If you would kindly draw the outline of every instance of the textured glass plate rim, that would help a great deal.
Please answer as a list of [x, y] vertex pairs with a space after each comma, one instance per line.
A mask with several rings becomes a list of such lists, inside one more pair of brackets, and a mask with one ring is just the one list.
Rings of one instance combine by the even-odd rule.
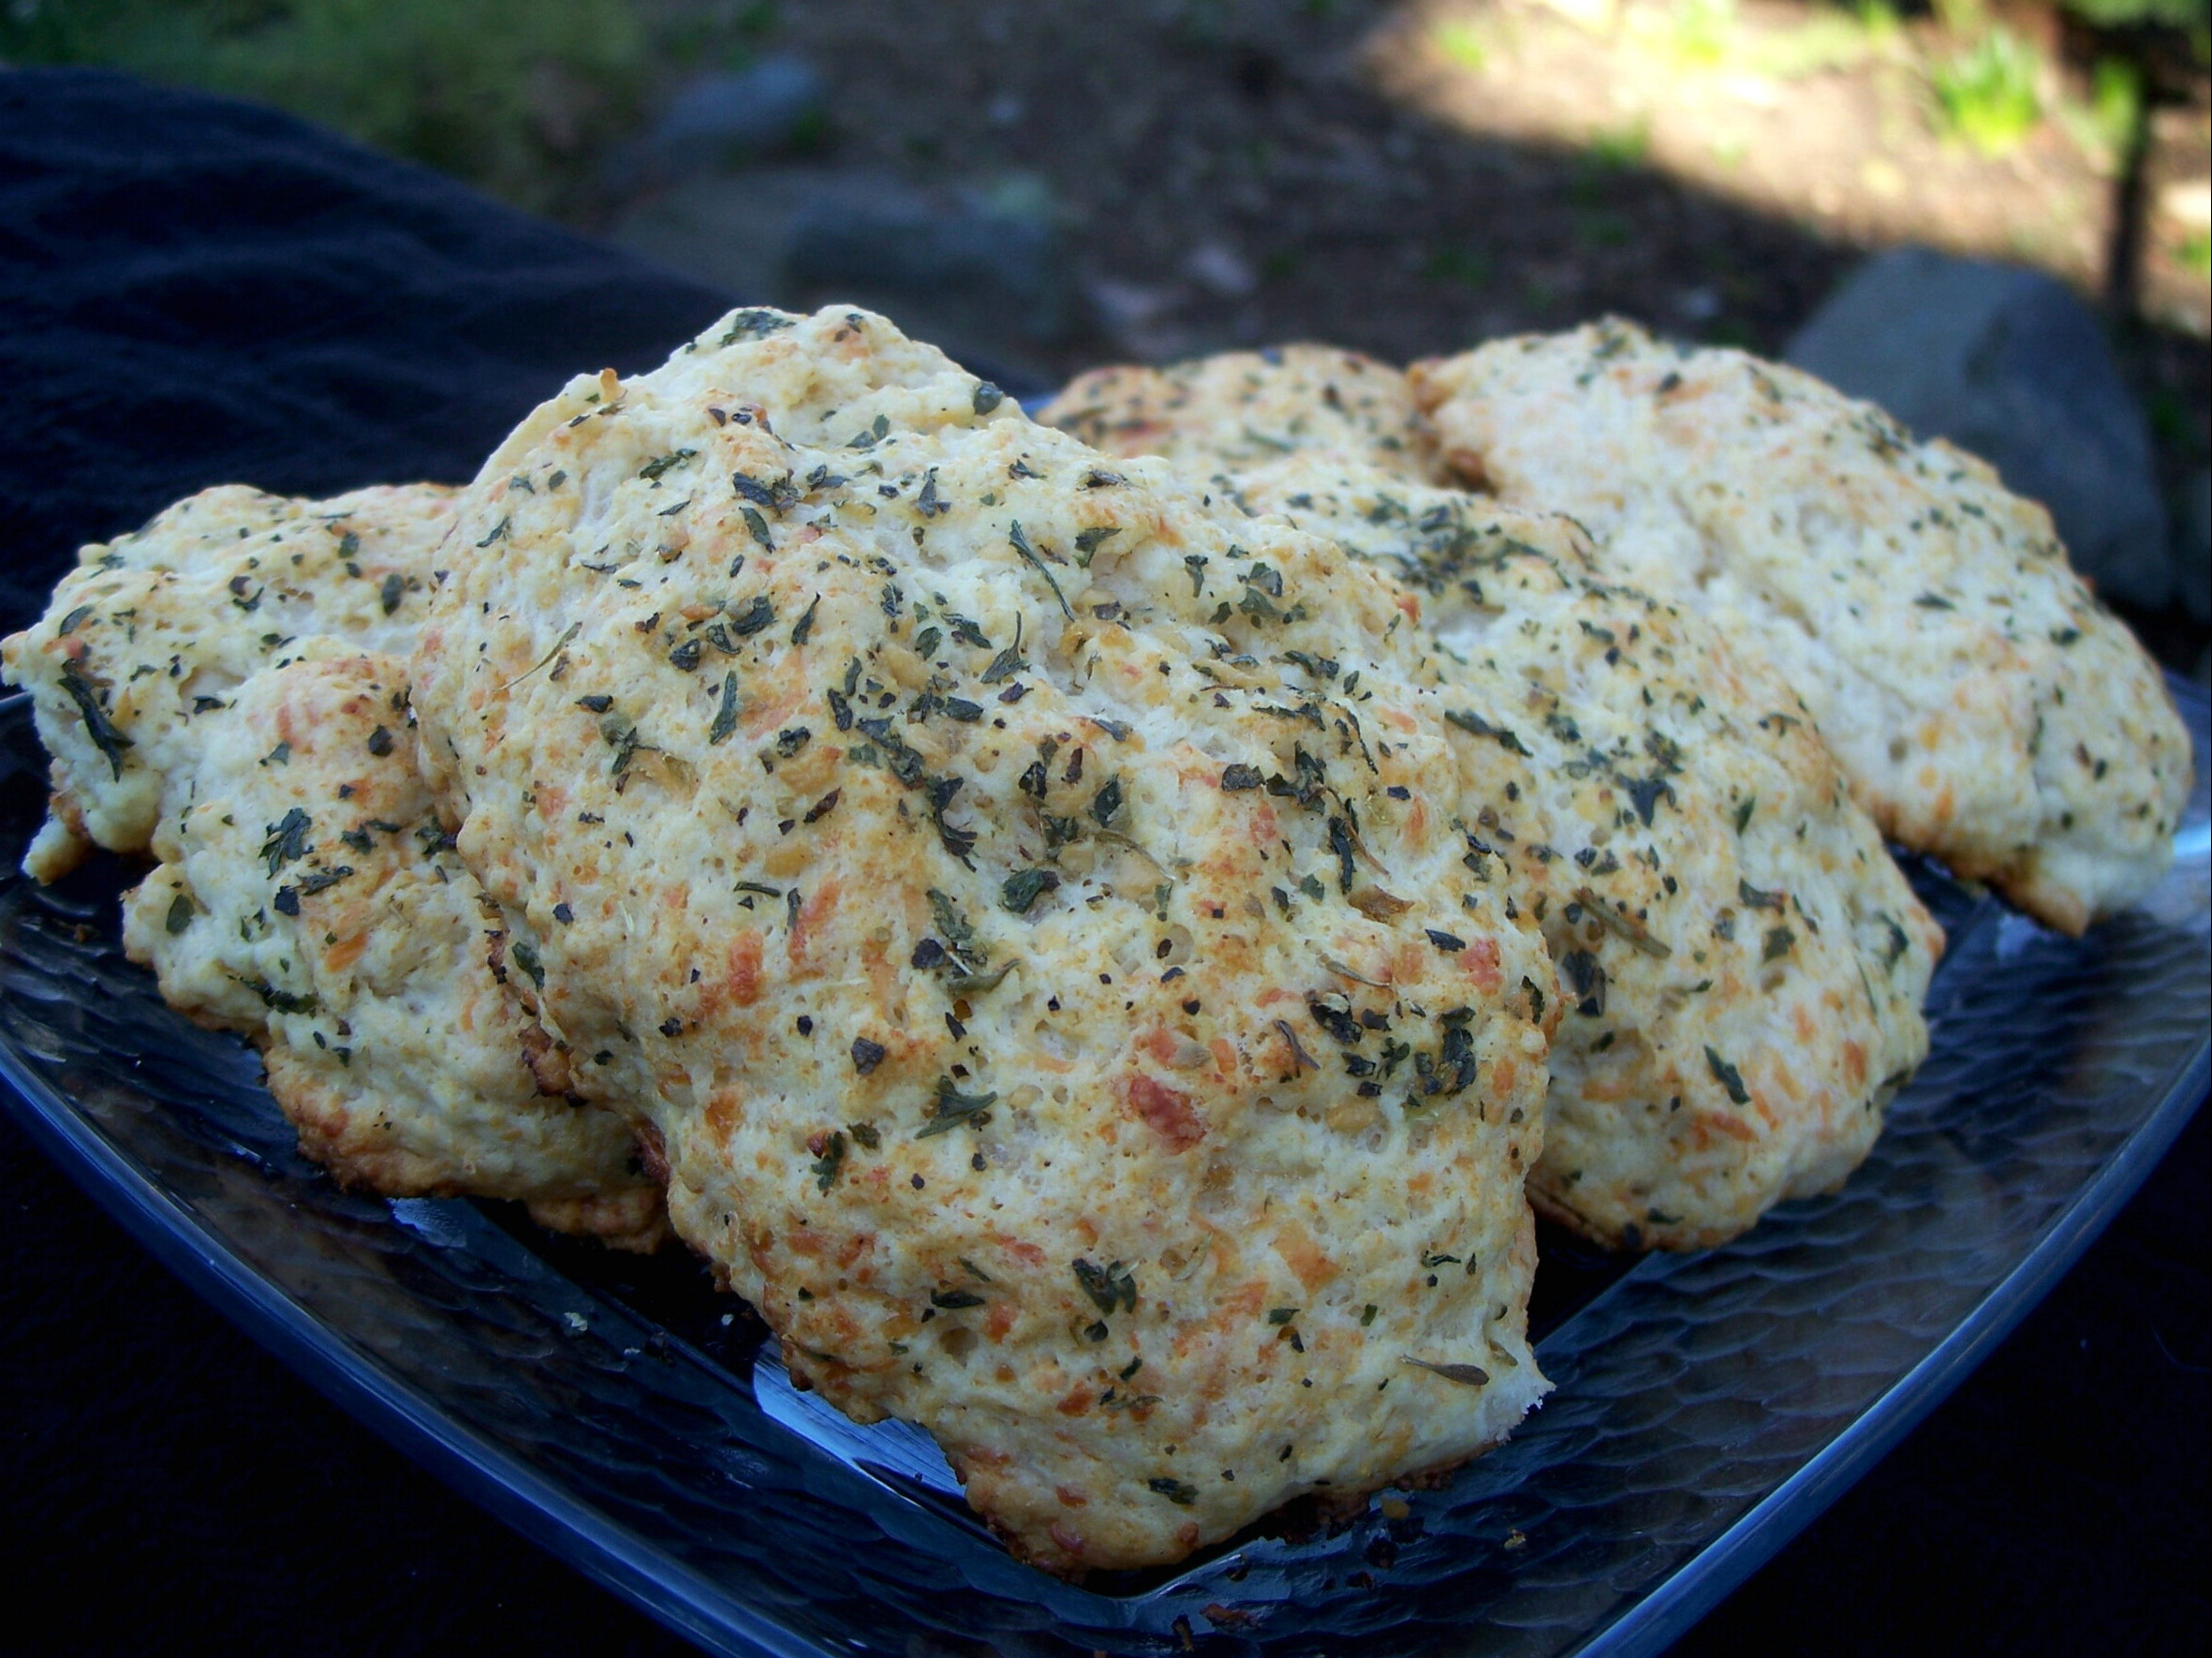
[[[724, 1653], [810, 1654], [830, 1651], [759, 1613], [629, 1528], [610, 1520], [559, 1484], [420, 1395], [258, 1271], [120, 1150], [67, 1096], [40, 1078], [0, 1039], [0, 1099], [81, 1189], [187, 1285], [335, 1404], [510, 1527], [704, 1649]], [[2054, 1216], [2010, 1270], [1912, 1367], [1769, 1494], [1574, 1649], [1577, 1658], [1642, 1658], [1660, 1651], [1790, 1540], [1941, 1401], [2045, 1295], [2132, 1195], [2205, 1099], [2212, 1075], [2212, 1036], [2206, 1037], [2148, 1115]], [[2185, 703], [2203, 703], [2205, 692], [2183, 682], [2175, 687]], [[22, 695], [0, 698], [0, 718], [19, 713]]]

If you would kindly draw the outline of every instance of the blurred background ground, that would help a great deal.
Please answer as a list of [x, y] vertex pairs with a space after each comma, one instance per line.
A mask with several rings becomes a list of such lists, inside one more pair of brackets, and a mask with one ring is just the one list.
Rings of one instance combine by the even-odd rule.
[[92, 62], [279, 104], [632, 248], [748, 300], [871, 302], [913, 332], [1035, 390], [1105, 360], [1154, 360], [1292, 338], [1324, 339], [1401, 361], [1615, 311], [1673, 334], [1778, 354], [1867, 251], [1910, 243], [2044, 270], [2093, 307], [2134, 407], [2144, 481], [2178, 576], [2169, 589], [2104, 585], [2163, 658], [2182, 671], [2206, 671], [2207, 404], [2212, 398], [2212, 40], [2198, 0], [1003, 0], [951, 7], [857, 0], [7, 0], [0, 7], [0, 63]]

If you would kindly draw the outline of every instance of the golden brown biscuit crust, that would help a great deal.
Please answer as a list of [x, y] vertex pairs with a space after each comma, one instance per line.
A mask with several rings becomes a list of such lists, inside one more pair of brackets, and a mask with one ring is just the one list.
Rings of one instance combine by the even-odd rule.
[[1467, 1457], [1502, 1435], [1543, 1389], [1523, 1327], [1533, 1246], [1520, 1173], [1538, 1154], [1549, 970], [1532, 925], [1478, 908], [1458, 826], [1519, 762], [1443, 720], [1404, 593], [1288, 526], [1234, 532], [1157, 463], [1119, 463], [1046, 429], [877, 317], [831, 310], [806, 319], [740, 312], [649, 377], [582, 380], [524, 424], [464, 501], [453, 570], [416, 661], [426, 751], [469, 862], [543, 973], [533, 993], [584, 1089], [637, 1107], [668, 1169], [673, 1221], [778, 1331], [791, 1372], [857, 1417], [908, 1416], [938, 1435], [975, 1504], [1026, 1559], [1059, 1572], [1172, 1561], [1302, 1491], [1351, 1495]]
[[1038, 415], [1040, 422], [1069, 432], [1098, 450], [1119, 456], [1158, 455], [1202, 474], [1263, 466], [1293, 453], [1315, 453], [1369, 466], [1409, 482], [1441, 482], [1434, 438], [1415, 406], [1402, 370], [1360, 353], [1317, 345], [1294, 344], [1255, 352], [1226, 353], [1163, 367], [1116, 366], [1079, 376]]
[[39, 735], [52, 759], [54, 798], [49, 823], [33, 848], [29, 866], [41, 879], [53, 880], [93, 843], [121, 853], [146, 850], [162, 811], [166, 779], [192, 763], [196, 722], [221, 715], [234, 689], [255, 672], [297, 658], [303, 642], [327, 635], [360, 650], [406, 651], [420, 618], [436, 551], [450, 523], [453, 491], [434, 485], [376, 487], [321, 501], [296, 500], [230, 484], [204, 491], [164, 511], [137, 533], [84, 547], [40, 620], [0, 644], [5, 680], [31, 690]]
[[168, 781], [182, 804], [155, 827], [156, 869], [125, 898], [125, 948], [157, 972], [165, 999], [200, 1023], [242, 1031], [263, 1050], [271, 1092], [299, 1131], [302, 1151], [342, 1181], [394, 1196], [478, 1195], [524, 1201], [542, 1224], [641, 1251], [656, 1247], [668, 1231], [658, 1189], [636, 1162], [627, 1127], [610, 1113], [538, 1089], [526, 1055], [536, 1029], [487, 965], [488, 935], [497, 935], [476, 884], [452, 853], [414, 762], [404, 661], [318, 653], [252, 675], [236, 691], [224, 718], [203, 722], [192, 765]]
[[1746, 1230], [1776, 1201], [1840, 1185], [1878, 1137], [1885, 1104], [1927, 1052], [1922, 1004], [1942, 938], [1856, 805], [1794, 692], [1763, 662], [1733, 650], [1703, 618], [1633, 589], [1598, 581], [1588, 539], [1568, 519], [1516, 511], [1459, 491], [1408, 485], [1364, 468], [1298, 457], [1231, 480], [1247, 510], [1277, 513], [1392, 570], [1423, 596], [1423, 620], [1447, 645], [1449, 681], [1477, 723], [1526, 757], [1526, 792], [1480, 826], [1502, 886], [1542, 924], [1567, 1008], [1554, 1042], [1544, 1157], [1531, 1176], [1531, 1200], [1584, 1235], [1611, 1245], [1710, 1248]]
[[[272, 1094], [300, 1132], [302, 1150], [343, 1180], [395, 1195], [477, 1193], [524, 1200], [545, 1224], [644, 1249], [666, 1235], [657, 1189], [635, 1170], [620, 1121], [541, 1093], [524, 1044], [545, 1043], [492, 977], [474, 884], [440, 840], [414, 759], [403, 662], [358, 652], [410, 647], [452, 512], [453, 490], [415, 484], [309, 502], [224, 485], [171, 506], [139, 532], [84, 549], [40, 621], [5, 642], [7, 677], [29, 688], [55, 780], [48, 822], [26, 864], [39, 879], [54, 880], [95, 844], [162, 861], [125, 902], [125, 944], [133, 958], [155, 966], [167, 999], [199, 1022], [242, 1031], [263, 1049]], [[279, 830], [296, 812], [310, 822], [292, 857]]]
[[2190, 748], [2155, 664], [2069, 569], [2045, 511], [2004, 490], [1989, 466], [1940, 441], [1918, 442], [1885, 416], [1800, 372], [1732, 350], [1682, 348], [1612, 319], [1559, 335], [1512, 338], [1409, 371], [1417, 399], [1435, 423], [1451, 466], [1506, 504], [1570, 512], [1590, 529], [1612, 575], [1677, 598], [1768, 655], [1809, 705], [1862, 803], [1892, 837], [1995, 887], [2046, 924], [2072, 933], [2134, 901], [2162, 875], [2191, 775]]

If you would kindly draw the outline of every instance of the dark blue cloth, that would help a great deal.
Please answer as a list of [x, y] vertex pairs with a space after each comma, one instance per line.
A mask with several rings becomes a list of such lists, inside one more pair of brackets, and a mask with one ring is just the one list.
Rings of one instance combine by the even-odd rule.
[[731, 304], [729, 298], [274, 111], [150, 86], [110, 72], [0, 72], [0, 396], [11, 413], [0, 440], [0, 617], [34, 615], [79, 544], [133, 527], [171, 500], [217, 482], [245, 482], [284, 494], [324, 495], [375, 482], [465, 480], [519, 418], [577, 371], [646, 369]]

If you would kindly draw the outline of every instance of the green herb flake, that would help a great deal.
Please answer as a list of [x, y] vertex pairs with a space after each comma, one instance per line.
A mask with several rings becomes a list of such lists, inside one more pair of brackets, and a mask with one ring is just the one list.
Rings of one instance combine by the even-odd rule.
[[744, 610], [730, 613], [735, 630], [740, 637], [748, 637], [763, 630], [772, 626], [775, 618], [774, 606], [768, 596], [760, 595], [755, 597]]
[[648, 481], [657, 481], [669, 471], [695, 458], [697, 452], [690, 448], [681, 448], [669, 454], [658, 457], [649, 462], [641, 468], [638, 476]]
[[1660, 960], [1672, 955], [1671, 947], [1651, 935], [1641, 921], [1616, 910], [1586, 885], [1576, 888], [1574, 898], [1586, 915], [1640, 953]]
[[988, 972], [972, 972], [957, 970], [949, 975], [945, 982], [946, 990], [956, 996], [968, 996], [985, 994], [997, 988], [1019, 962], [1017, 957]]
[[809, 638], [821, 598], [818, 591], [814, 596], [804, 614], [794, 626], [789, 642], [794, 645], [804, 645]]
[[798, 318], [768, 307], [748, 307], [733, 312], [729, 318], [730, 325], [718, 341], [719, 346], [726, 347], [742, 342], [755, 340], [793, 326]]
[[279, 822], [266, 826], [267, 838], [258, 854], [266, 861], [268, 874], [273, 878], [284, 865], [301, 858], [310, 850], [307, 839], [312, 819], [303, 808], [295, 807], [288, 811]]
[[1030, 545], [1017, 519], [1010, 522], [1009, 541], [1014, 551], [1041, 575], [1053, 592], [1066, 618], [1072, 621], [1073, 614], [1058, 584], [1036, 551]]
[[1752, 885], [1746, 880], [1739, 878], [1739, 898], [1748, 907], [1780, 911], [1785, 909], [1787, 895], [1781, 890], [1762, 890]]
[[1495, 725], [1471, 711], [1446, 711], [1445, 718], [1449, 723], [1472, 734], [1494, 739], [1509, 751], [1526, 756], [1530, 753], [1514, 732], [1502, 726]]
[[1015, 642], [996, 655], [981, 675], [981, 683], [988, 685], [996, 684], [1028, 668], [1030, 664], [1021, 654], [1021, 622], [1018, 616]]
[[1087, 569], [1098, 549], [1107, 541], [1122, 533], [1120, 526], [1095, 526], [1077, 533], [1074, 542], [1078, 555], [1077, 563]]
[[738, 695], [738, 680], [735, 672], [726, 674], [723, 681], [719, 707], [710, 726], [708, 739], [710, 746], [716, 746], [726, 741], [735, 731], [741, 712]]
[[1084, 1258], [1076, 1258], [1070, 1266], [1082, 1290], [1102, 1313], [1110, 1316], [1117, 1310], [1135, 1312], [1139, 1294], [1132, 1269], [1118, 1260], [1102, 1268]]
[[115, 778], [120, 779], [123, 770], [123, 751], [135, 746], [132, 740], [117, 729], [99, 702], [96, 689], [82, 675], [77, 663], [71, 659], [63, 665], [61, 674], [64, 686], [78, 708], [91, 741], [109, 762]]
[[990, 1121], [988, 1108], [999, 1098], [995, 1091], [972, 1095], [962, 1092], [950, 1076], [941, 1076], [936, 1084], [934, 1104], [927, 1120], [915, 1137], [927, 1138], [965, 1126], [980, 1128]]
[[847, 1137], [843, 1132], [833, 1131], [821, 1142], [821, 1150], [811, 1166], [818, 1191], [827, 1192], [835, 1182], [847, 1156]]
[[1476, 1365], [1462, 1363], [1448, 1363], [1442, 1364], [1408, 1357], [1407, 1362], [1453, 1383], [1472, 1386], [1484, 1386], [1491, 1381], [1488, 1372]]
[[263, 981], [250, 980], [230, 974], [234, 982], [252, 991], [273, 1012], [289, 1014], [309, 1014], [318, 1011], [318, 999], [313, 994], [295, 994], [279, 989]]
[[1723, 1087], [1732, 1102], [1739, 1105], [1748, 1104], [1751, 1097], [1736, 1067], [1726, 1060], [1710, 1045], [1705, 1045], [1704, 1052], [1711, 1073]]
[[1120, 781], [1117, 777], [1108, 781], [1094, 796], [1089, 808], [1090, 815], [1100, 827], [1108, 827], [1123, 806], [1123, 792]]
[[927, 890], [926, 896], [931, 905], [936, 926], [951, 951], [975, 965], [982, 966], [988, 957], [977, 949], [974, 927], [962, 915], [953, 899], [940, 890], [933, 888]]
[[1001, 907], [1016, 915], [1026, 916], [1043, 894], [1056, 889], [1061, 883], [1057, 873], [1048, 868], [1038, 866], [1021, 870], [1009, 877], [1002, 886]]

